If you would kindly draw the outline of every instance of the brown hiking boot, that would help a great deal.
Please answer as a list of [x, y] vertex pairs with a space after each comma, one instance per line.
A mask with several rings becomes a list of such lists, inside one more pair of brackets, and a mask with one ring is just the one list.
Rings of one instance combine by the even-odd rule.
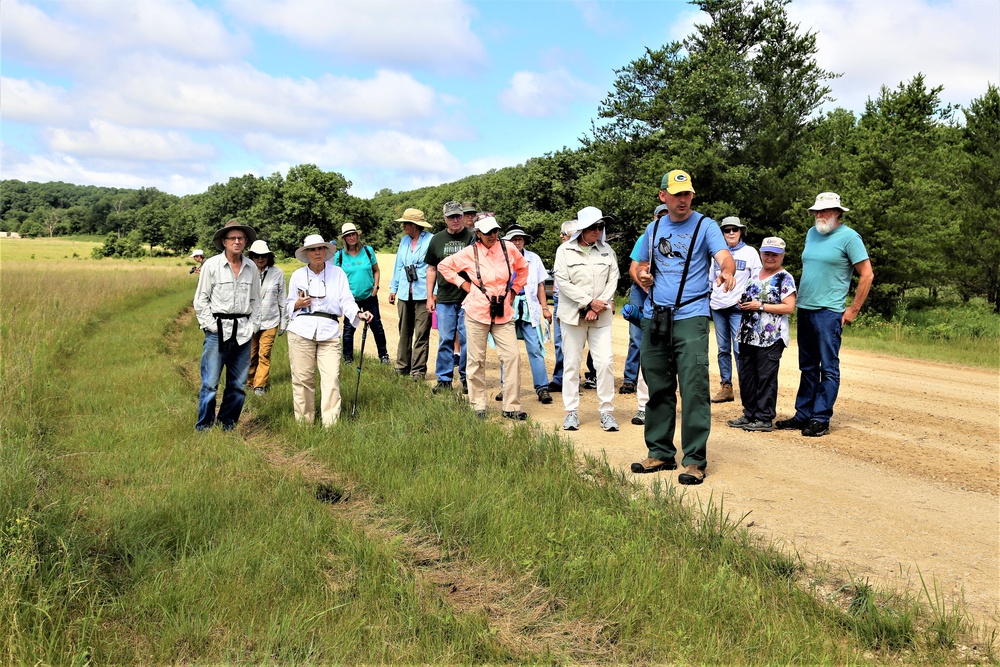
[[630, 468], [632, 473], [639, 474], [644, 474], [676, 469], [676, 460], [661, 460], [654, 458], [648, 457], [641, 462], [632, 463]]
[[734, 394], [732, 382], [722, 382], [720, 391], [711, 399], [711, 403], [734, 402]]
[[678, 483], [684, 485], [694, 485], [701, 484], [705, 477], [705, 473], [704, 468], [691, 464], [685, 466], [683, 472], [680, 473], [678, 477]]

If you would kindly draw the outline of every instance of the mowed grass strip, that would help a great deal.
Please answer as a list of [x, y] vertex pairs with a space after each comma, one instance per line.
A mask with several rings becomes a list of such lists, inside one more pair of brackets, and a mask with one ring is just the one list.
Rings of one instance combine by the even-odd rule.
[[[5, 575], [2, 614], [5, 663], [158, 663], [183, 661], [318, 662], [483, 662], [509, 659], [480, 615], [457, 615], [398, 563], [395, 544], [375, 542], [329, 512], [302, 480], [273, 467], [239, 438], [219, 432], [194, 433], [195, 395], [180, 375], [165, 328], [190, 301], [189, 289], [175, 286], [171, 294], [115, 303], [122, 307], [75, 342], [72, 352], [47, 369], [58, 389], [49, 394], [57, 405], [47, 416], [50, 433], [30, 446], [41, 451], [27, 465], [33, 474], [22, 476], [21, 493], [3, 493]], [[84, 290], [99, 287], [85, 279], [77, 284]]]

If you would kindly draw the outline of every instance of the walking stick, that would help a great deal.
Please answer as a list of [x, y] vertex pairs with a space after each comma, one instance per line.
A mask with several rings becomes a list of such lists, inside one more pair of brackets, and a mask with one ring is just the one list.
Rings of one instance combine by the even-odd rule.
[[357, 369], [357, 373], [356, 390], [353, 404], [351, 412], [351, 418], [354, 418], [356, 414], [358, 394], [359, 390], [361, 373], [364, 357], [364, 349], [368, 331], [368, 322], [366, 321], [363, 326], [363, 331], [362, 336], [361, 347]]

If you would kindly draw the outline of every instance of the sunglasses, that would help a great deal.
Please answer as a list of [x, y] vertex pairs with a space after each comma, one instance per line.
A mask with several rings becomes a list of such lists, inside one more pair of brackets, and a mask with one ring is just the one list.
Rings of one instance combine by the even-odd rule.
[[740, 228], [734, 227], [726, 227], [721, 230], [722, 232], [726, 234], [735, 233], [740, 231]]
[[585, 231], [603, 231], [605, 228], [605, 223], [597, 223], [586, 228]]

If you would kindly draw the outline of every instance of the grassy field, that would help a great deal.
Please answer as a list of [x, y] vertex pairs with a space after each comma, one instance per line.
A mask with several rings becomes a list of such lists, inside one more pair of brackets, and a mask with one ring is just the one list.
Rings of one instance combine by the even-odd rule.
[[[836, 602], [819, 598], [803, 578], [801, 564], [749, 535], [718, 506], [692, 507], [671, 483], [646, 494], [598, 460], [579, 461], [565, 441], [527, 425], [479, 421], [454, 397], [435, 397], [376, 364], [366, 365], [360, 388], [359, 417], [327, 430], [294, 424], [284, 338], [274, 352], [272, 392], [249, 401], [238, 433], [194, 432], [201, 336], [189, 315], [193, 278], [168, 258], [127, 262], [79, 259], [57, 241], [32, 241], [30, 256], [20, 256], [3, 240], [0, 327], [0, 438], [0, 662], [11, 664], [230, 662], [330, 663], [663, 662], [745, 664], [948, 663], [962, 660], [949, 647], [965, 631], [959, 619], [855, 584]], [[341, 387], [353, 398], [354, 372], [345, 366]]]

